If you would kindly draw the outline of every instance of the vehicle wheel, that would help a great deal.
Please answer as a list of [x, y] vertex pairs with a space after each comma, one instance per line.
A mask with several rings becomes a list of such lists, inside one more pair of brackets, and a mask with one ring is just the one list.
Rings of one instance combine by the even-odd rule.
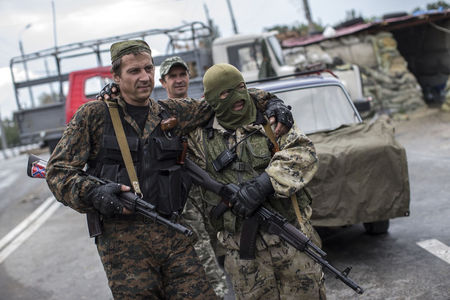
[[370, 234], [374, 235], [387, 233], [389, 228], [390, 223], [389, 220], [383, 220], [385, 221], [381, 221], [366, 223], [363, 224], [365, 229], [368, 234]]

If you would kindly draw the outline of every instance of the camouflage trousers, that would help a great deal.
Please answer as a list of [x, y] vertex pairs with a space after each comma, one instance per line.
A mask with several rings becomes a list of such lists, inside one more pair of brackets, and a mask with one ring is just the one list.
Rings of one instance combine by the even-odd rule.
[[[224, 264], [225, 270], [231, 279], [234, 291], [237, 299], [278, 299], [287, 300], [291, 299], [326, 300], [326, 294], [322, 267], [303, 252], [299, 251], [293, 247], [281, 240], [276, 236], [263, 233], [257, 238], [256, 249], [255, 253], [257, 257], [253, 260], [246, 260], [240, 259], [238, 239], [240, 235], [236, 234], [219, 234], [219, 239], [228, 249]], [[320, 241], [317, 234], [310, 224], [308, 223], [301, 226], [316, 245], [320, 245]]]
[[204, 217], [197, 208], [193, 205], [190, 198], [187, 202], [183, 212], [183, 218], [185, 222], [192, 227], [198, 238], [198, 241], [193, 245], [201, 262], [205, 270], [207, 279], [213, 287], [216, 294], [222, 299], [227, 294], [228, 290], [226, 282], [226, 277], [223, 271], [219, 266], [216, 259], [216, 254], [211, 243], [211, 238], [206, 229], [205, 228]]
[[191, 239], [176, 231], [147, 219], [136, 217], [135, 221], [116, 218], [104, 220], [103, 233], [96, 241], [99, 255], [103, 264], [114, 299], [217, 299], [213, 289], [206, 279], [205, 273], [193, 247]]

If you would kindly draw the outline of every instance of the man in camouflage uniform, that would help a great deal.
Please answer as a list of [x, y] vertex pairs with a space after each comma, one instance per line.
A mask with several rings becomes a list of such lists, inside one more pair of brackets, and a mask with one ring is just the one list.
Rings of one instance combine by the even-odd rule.
[[[214, 108], [215, 116], [209, 124], [190, 133], [189, 138], [190, 157], [216, 180], [225, 184], [232, 183], [240, 183], [240, 188], [231, 199], [232, 211], [227, 211], [218, 219], [210, 218], [210, 222], [217, 232], [218, 239], [227, 250], [224, 267], [226, 272], [230, 275], [237, 299], [326, 299], [322, 268], [304, 253], [297, 250], [274, 235], [259, 231], [256, 242], [255, 259], [241, 258], [239, 252], [241, 246], [250, 246], [240, 244], [243, 218], [249, 218], [260, 205], [279, 212], [308, 236], [315, 244], [320, 245], [320, 239], [308, 220], [311, 214], [310, 202], [304, 200], [299, 203], [302, 219], [297, 221], [290, 198], [294, 194], [300, 194], [301, 190], [312, 178], [318, 167], [318, 160], [312, 142], [294, 126], [286, 135], [278, 139], [281, 150], [271, 157], [271, 146], [263, 128], [264, 118], [256, 109], [253, 101], [256, 95], [249, 95], [241, 73], [229, 64], [216, 64], [207, 71], [203, 79], [206, 101]], [[211, 211], [221, 201], [221, 197], [203, 189], [199, 195], [202, 200], [198, 205], [205, 216], [209, 216]], [[233, 151], [236, 156], [232, 161], [225, 162], [218, 158], [225, 150]]]
[[[202, 215], [194, 205], [188, 199], [183, 212], [183, 218], [186, 223], [191, 226], [197, 235], [198, 239], [194, 246], [198, 256], [204, 267], [206, 274], [208, 280], [213, 287], [216, 293], [219, 297], [223, 298], [227, 292], [226, 278], [224, 273], [217, 263], [216, 256], [210, 242], [211, 240], [205, 228], [205, 223]], [[175, 56], [166, 59], [161, 63], [160, 70], [160, 81], [162, 85], [166, 90], [169, 99], [180, 99], [193, 101], [188, 95], [189, 79], [190, 75], [188, 66], [180, 57]], [[196, 186], [193, 190], [198, 189]], [[213, 236], [214, 241], [217, 239]]]
[[[119, 192], [131, 189], [126, 186], [114, 183], [100, 185], [80, 172], [86, 166], [89, 173], [129, 185], [126, 170], [117, 143], [111, 142], [111, 130], [112, 126], [106, 103], [102, 101], [91, 101], [80, 107], [68, 125], [61, 140], [50, 158], [48, 165], [47, 182], [57, 200], [82, 213], [98, 210], [102, 216], [103, 234], [96, 237], [97, 248], [107, 276], [111, 290], [115, 299], [215, 299], [216, 295], [206, 279], [204, 271], [193, 247], [193, 240], [165, 226], [134, 214], [127, 215], [118, 197]], [[154, 67], [150, 48], [143, 40], [117, 42], [111, 46], [112, 71], [115, 82], [120, 86], [121, 96], [116, 101], [140, 183], [143, 187], [144, 199], [153, 196], [145, 193], [147, 183], [139, 170], [146, 172], [142, 154], [143, 148], [159, 130], [159, 124], [162, 118], [162, 107], [155, 101], [149, 98], [154, 86]], [[202, 102], [178, 102], [167, 100], [164, 107], [172, 114], [178, 117], [179, 129], [188, 130], [205, 122], [211, 115], [210, 108]]]
[[[129, 185], [129, 180], [115, 136], [107, 106], [104, 101], [92, 101], [80, 107], [68, 125], [61, 140], [50, 158], [47, 168], [47, 182], [56, 199], [81, 213], [100, 212], [102, 218], [103, 234], [96, 237], [96, 243], [114, 298], [121, 299], [215, 299], [216, 295], [205, 278], [205, 274], [192, 245], [192, 240], [164, 226], [137, 215], [127, 215], [128, 211], [123, 206], [118, 197], [119, 192], [131, 190], [128, 186], [114, 183], [100, 185], [81, 172], [87, 165], [87, 172], [100, 177]], [[151, 137], [161, 133], [160, 123], [165, 111], [178, 117], [177, 135], [190, 130], [202, 124], [212, 116], [211, 108], [205, 101], [164, 101], [164, 108], [155, 101], [149, 98], [154, 86], [154, 67], [149, 46], [143, 40], [118, 42], [111, 46], [112, 73], [122, 92], [120, 97], [111, 101], [117, 103], [121, 122], [129, 144], [139, 181], [146, 177], [145, 173], [151, 166], [145, 164], [145, 151], [154, 151], [147, 145], [152, 142]], [[160, 198], [160, 193], [146, 193], [143, 198]], [[142, 184], [152, 187], [156, 183], [150, 180], [143, 180]]]

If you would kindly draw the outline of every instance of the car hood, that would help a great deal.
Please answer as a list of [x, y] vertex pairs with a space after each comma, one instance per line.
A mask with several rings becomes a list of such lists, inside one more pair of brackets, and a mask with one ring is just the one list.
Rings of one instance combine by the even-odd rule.
[[396, 217], [409, 215], [410, 190], [405, 148], [395, 140], [393, 127], [387, 117], [381, 117], [375, 121], [346, 126], [333, 131], [313, 134], [309, 135], [315, 145], [319, 160], [319, 168], [314, 178], [307, 186], [307, 190], [311, 194], [313, 211], [312, 222], [314, 226], [339, 226], [385, 220]]

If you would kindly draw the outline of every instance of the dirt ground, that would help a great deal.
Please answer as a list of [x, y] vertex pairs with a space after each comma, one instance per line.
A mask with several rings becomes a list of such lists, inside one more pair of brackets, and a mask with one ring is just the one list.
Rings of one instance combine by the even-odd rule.
[[423, 149], [427, 149], [431, 155], [434, 152], [441, 152], [447, 150], [450, 158], [450, 112], [443, 111], [438, 107], [423, 107], [413, 112], [399, 116], [394, 117], [392, 120], [395, 127], [396, 136], [400, 143], [407, 143], [411, 146]]

